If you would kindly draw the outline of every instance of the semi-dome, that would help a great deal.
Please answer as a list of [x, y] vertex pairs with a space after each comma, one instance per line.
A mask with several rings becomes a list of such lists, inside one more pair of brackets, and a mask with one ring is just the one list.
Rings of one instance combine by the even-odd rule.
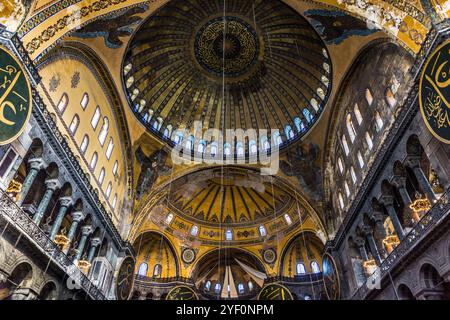
[[[204, 130], [214, 128], [224, 133], [226, 129], [269, 129], [268, 133], [261, 134], [258, 141], [237, 141], [230, 148], [239, 156], [258, 152], [257, 148], [269, 149], [271, 144], [284, 145], [304, 135], [318, 119], [327, 100], [331, 85], [331, 63], [325, 44], [307, 20], [281, 1], [263, 0], [254, 2], [239, 0], [222, 1], [188, 0], [173, 0], [153, 15], [139, 27], [129, 45], [123, 65], [123, 76], [129, 102], [137, 118], [148, 130], [173, 143], [189, 144], [189, 148], [201, 153], [207, 152], [207, 146], [212, 141], [203, 137]], [[193, 127], [196, 121], [201, 122], [203, 131], [194, 133]], [[180, 129], [188, 131], [192, 136], [181, 133]]]

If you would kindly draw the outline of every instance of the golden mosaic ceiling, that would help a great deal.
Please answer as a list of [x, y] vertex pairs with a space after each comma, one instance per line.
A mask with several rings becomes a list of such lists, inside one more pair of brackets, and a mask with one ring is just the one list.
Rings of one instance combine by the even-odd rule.
[[269, 180], [265, 181], [255, 175], [251, 176], [246, 172], [218, 168], [212, 176], [210, 171], [204, 175], [196, 175], [192, 182], [178, 186], [176, 182], [172, 187], [174, 191], [169, 198], [169, 206], [173, 212], [182, 215], [189, 220], [195, 223], [215, 225], [219, 223], [242, 225], [260, 223], [273, 219], [282, 213], [287, 212], [294, 203], [293, 197], [278, 185], [272, 185]]
[[266, 241], [271, 241], [291, 232], [306, 224], [310, 226], [318, 224], [317, 215], [307, 202], [280, 178], [259, 175], [257, 171], [253, 171], [237, 166], [217, 167], [196, 171], [176, 179], [156, 193], [151, 196], [154, 201], [144, 206], [138, 216], [136, 225], [139, 225], [142, 216], [144, 225], [148, 218], [158, 229], [173, 235], [184, 242], [191, 242], [215, 245], [225, 242], [230, 245], [260, 243]]
[[[306, 19], [281, 1], [259, 0], [254, 2], [242, 0], [187, 0], [173, 0], [146, 20], [136, 32], [128, 48], [123, 66], [124, 80], [129, 102], [137, 118], [151, 131], [166, 139], [180, 142], [175, 133], [176, 129], [192, 128], [195, 121], [201, 122], [203, 129], [216, 128], [223, 132], [227, 129], [278, 129], [282, 139], [275, 143], [285, 145], [305, 134], [319, 117], [328, 97], [331, 85], [331, 63], [324, 43]], [[203, 138], [196, 136], [197, 141]]]

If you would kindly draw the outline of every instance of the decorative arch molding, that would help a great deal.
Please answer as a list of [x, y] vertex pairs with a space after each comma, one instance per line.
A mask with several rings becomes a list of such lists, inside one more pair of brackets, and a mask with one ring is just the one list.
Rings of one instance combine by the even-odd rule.
[[[120, 146], [124, 149], [122, 154], [126, 154], [126, 159], [133, 159], [132, 155], [131, 140], [125, 113], [118, 91], [108, 70], [104, 64], [94, 51], [82, 43], [72, 41], [66, 42], [60, 47], [51, 51], [40, 60], [38, 62], [38, 70], [58, 60], [68, 57], [75, 59], [86, 66], [92, 73], [97, 80], [109, 102], [113, 110], [122, 139]], [[127, 189], [127, 196], [133, 198], [133, 161], [126, 161]]]
[[300, 237], [304, 237], [309, 236], [316, 239], [323, 247], [323, 245], [320, 239], [317, 235], [313, 230], [301, 230], [300, 232], [293, 234], [290, 238], [285, 244], [281, 252], [279, 260], [278, 271], [280, 276], [282, 276], [284, 264], [285, 263], [286, 255], [288, 251], [291, 247], [294, 242]]
[[[191, 174], [198, 173], [202, 171], [212, 170], [217, 166], [211, 166], [204, 168], [194, 168], [185, 170], [175, 176], [174, 175], [170, 181], [167, 181], [158, 186], [150, 192], [142, 199], [141, 203], [146, 205], [138, 208], [135, 208], [136, 214], [132, 223], [132, 228], [130, 231], [129, 238], [132, 243], [141, 232], [141, 230], [147, 220], [148, 216], [159, 203], [159, 199], [163, 199], [167, 196], [167, 192], [172, 181], [185, 177]], [[296, 196], [297, 201], [306, 209], [308, 215], [313, 221], [320, 231], [327, 235], [321, 215], [314, 209], [307, 199], [308, 199], [302, 192], [289, 181], [281, 177], [276, 177], [278, 183], [280, 183], [293, 192]], [[244, 168], [251, 171], [256, 170], [251, 168], [238, 166], [232, 166], [235, 168]], [[294, 231], [290, 231], [291, 234]]]
[[144, 237], [149, 234], [154, 234], [158, 236], [159, 237], [161, 237], [162, 241], [166, 241], [170, 251], [172, 254], [175, 261], [175, 269], [176, 267], [175, 274], [178, 276], [182, 275], [181, 274], [181, 267], [180, 262], [181, 260], [180, 255], [177, 249], [175, 248], [179, 248], [179, 246], [175, 246], [174, 242], [168, 237], [161, 232], [157, 230], [152, 229], [148, 229], [141, 232], [135, 237], [134, 237], [132, 242], [134, 247], [135, 242], [142, 237]]
[[[167, 0], [70, 0], [55, 2], [26, 20], [18, 30], [18, 34], [32, 59], [35, 59], [60, 41], [60, 39], [72, 31], [86, 25], [95, 20], [113, 15], [138, 5], [147, 4], [151, 5], [150, 14], [169, 1]], [[393, 37], [398, 38], [403, 45], [414, 53], [418, 53], [428, 31], [431, 27], [431, 21], [423, 11], [406, 1], [372, 0], [357, 3], [349, 0], [313, 0], [312, 2], [341, 10], [377, 26]], [[295, 9], [298, 0], [283, 0]]]
[[[192, 278], [198, 270], [199, 265], [203, 262], [204, 258], [208, 257], [208, 256], [213, 254], [218, 251], [220, 255], [220, 251], [222, 251], [226, 250], [226, 249], [214, 248], [203, 253], [199, 256], [197, 258], [190, 272], [189, 277], [189, 278], [193, 279]], [[247, 249], [242, 247], [238, 248], [234, 247], [232, 248], [228, 248], [228, 249], [232, 249], [237, 251], [241, 251], [241, 252], [250, 256], [260, 263], [261, 267], [263, 268], [265, 273], [267, 274], [266, 266], [267, 264], [262, 260], [260, 256], [259, 256]]]

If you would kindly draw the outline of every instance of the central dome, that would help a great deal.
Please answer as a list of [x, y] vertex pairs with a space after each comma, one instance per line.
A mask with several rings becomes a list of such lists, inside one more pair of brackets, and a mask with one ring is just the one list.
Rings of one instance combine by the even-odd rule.
[[[206, 154], [214, 139], [202, 136], [207, 129], [217, 129], [225, 135], [226, 130], [253, 129], [258, 132], [258, 141], [235, 141], [233, 146], [214, 146], [214, 152], [222, 150], [224, 154], [242, 157], [263, 151], [267, 153], [274, 143], [281, 148], [305, 135], [319, 118], [326, 103], [331, 87], [331, 63], [325, 44], [306, 19], [280, 0], [260, 0], [256, 1], [238, 0], [173, 0], [147, 19], [137, 30], [127, 50], [123, 66], [123, 76], [129, 102], [138, 120], [150, 131], [172, 144], [189, 144], [190, 150]], [[194, 123], [200, 123], [204, 131], [194, 132]], [[269, 131], [261, 135], [261, 129]]]
[[251, 68], [257, 61], [259, 49], [259, 41], [255, 30], [245, 21], [236, 17], [227, 16], [225, 17], [219, 17], [212, 20], [205, 24], [197, 33], [194, 47], [196, 56], [198, 63], [208, 71], [220, 77], [233, 77], [240, 76]]

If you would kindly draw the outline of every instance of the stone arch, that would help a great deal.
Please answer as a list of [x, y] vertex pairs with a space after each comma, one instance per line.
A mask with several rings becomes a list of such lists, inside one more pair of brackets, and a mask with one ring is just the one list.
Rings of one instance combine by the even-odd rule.
[[406, 151], [408, 155], [413, 156], [421, 156], [424, 151], [420, 141], [417, 135], [413, 134], [408, 139], [406, 145]]
[[30, 291], [34, 283], [34, 275], [35, 273], [31, 264], [27, 261], [18, 261], [10, 274], [7, 279], [8, 283], [9, 296], [13, 300], [25, 300], [33, 297]]
[[404, 284], [400, 284], [397, 289], [397, 292], [399, 300], [416, 300], [416, 299], [411, 290], [408, 286]]
[[[297, 234], [289, 241], [286, 244], [282, 251], [279, 264], [279, 276], [291, 277], [296, 275], [296, 263], [300, 262], [304, 264], [307, 273], [312, 273], [311, 264], [313, 261], [317, 262], [322, 267], [322, 256], [324, 248], [323, 244], [319, 238], [311, 231], [302, 231]], [[294, 255], [294, 261], [292, 259]]]
[[40, 291], [37, 298], [39, 300], [56, 300], [58, 296], [58, 290], [56, 284], [52, 281], [50, 281], [46, 283], [45, 284]]
[[[177, 253], [176, 248], [168, 237], [161, 233], [156, 231], [148, 231], [140, 234], [133, 243], [133, 246], [136, 253], [136, 267], [137, 269], [142, 262], [148, 263], [148, 276], [152, 277], [156, 264], [161, 266], [158, 277], [176, 277], [180, 276], [180, 264]], [[168, 265], [175, 266], [175, 270], [173, 271], [173, 275]]]

